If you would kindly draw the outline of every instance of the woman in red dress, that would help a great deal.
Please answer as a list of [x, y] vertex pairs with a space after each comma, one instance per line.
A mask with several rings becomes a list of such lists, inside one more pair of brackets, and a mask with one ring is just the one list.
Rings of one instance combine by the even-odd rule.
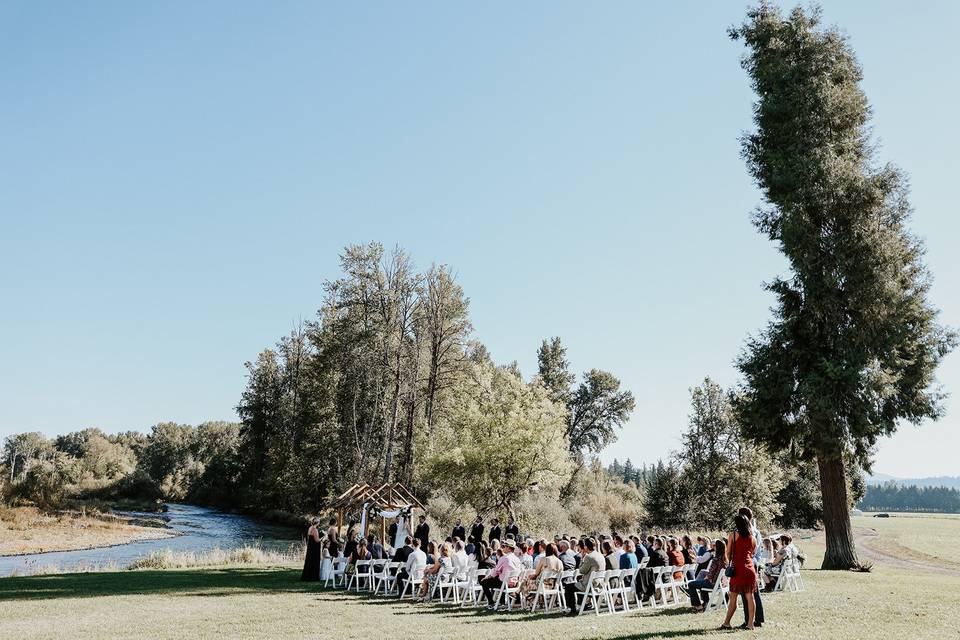
[[[736, 530], [728, 536], [727, 554], [728, 566], [732, 566], [734, 572], [729, 581], [730, 594], [726, 617], [720, 629], [731, 629], [730, 622], [737, 608], [737, 602], [741, 593], [751, 594], [757, 589], [757, 573], [752, 559], [756, 543], [753, 537], [748, 519], [742, 515], [737, 515], [735, 519]], [[747, 597], [747, 629], [753, 630], [756, 605], [754, 597]]]

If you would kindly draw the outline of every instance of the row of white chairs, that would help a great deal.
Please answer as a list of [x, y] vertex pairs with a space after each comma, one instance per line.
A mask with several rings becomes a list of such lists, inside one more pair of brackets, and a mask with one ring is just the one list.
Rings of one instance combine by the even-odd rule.
[[[631, 611], [631, 607], [642, 608], [645, 603], [655, 608], [679, 606], [685, 603], [682, 592], [696, 572], [696, 565], [652, 567], [654, 598], [642, 602], [636, 591], [637, 574], [645, 568], [645, 558], [639, 567], [632, 569], [618, 569], [592, 572], [588, 577], [586, 590], [575, 592], [581, 612], [590, 604], [596, 615]], [[425, 577], [421, 570], [406, 578], [401, 592], [397, 594], [397, 572], [405, 567], [405, 563], [386, 560], [362, 560], [357, 562], [352, 573], [346, 573], [347, 558], [337, 558], [323, 585], [358, 592], [365, 591], [378, 595], [399, 595], [400, 599], [418, 594]], [[508, 574], [494, 594], [495, 607], [512, 611], [515, 605], [535, 613], [538, 609], [547, 613], [567, 608], [563, 585], [580, 577], [580, 570], [566, 570], [560, 573], [544, 570], [539, 576], [530, 602], [520, 596], [520, 586], [532, 570], [517, 570]], [[441, 571], [434, 582], [429, 599], [464, 606], [483, 605], [481, 581], [489, 572], [474, 565], [466, 569], [450, 567]], [[775, 591], [803, 591], [798, 562], [787, 560], [776, 583]], [[726, 578], [722, 575], [712, 589], [700, 589], [708, 598], [707, 610], [725, 606], [730, 593]]]

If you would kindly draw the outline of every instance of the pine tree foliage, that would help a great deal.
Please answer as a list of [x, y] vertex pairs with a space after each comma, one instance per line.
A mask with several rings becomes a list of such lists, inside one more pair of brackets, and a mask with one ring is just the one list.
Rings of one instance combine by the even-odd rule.
[[762, 333], [750, 340], [738, 364], [745, 384], [738, 406], [746, 432], [773, 450], [787, 450], [804, 459], [818, 460], [827, 540], [824, 568], [849, 568], [857, 565], [847, 509], [844, 462], [847, 458], [869, 469], [870, 453], [879, 438], [893, 433], [900, 421], [917, 422], [942, 415], [942, 394], [933, 380], [936, 367], [957, 341], [954, 333], [940, 326], [928, 297], [931, 279], [922, 261], [923, 245], [908, 229], [910, 212], [905, 174], [891, 165], [879, 165], [869, 135], [869, 105], [860, 85], [863, 73], [846, 38], [836, 28], [821, 28], [819, 10], [796, 9], [786, 16], [766, 2], [748, 13], [747, 21], [729, 33], [748, 47], [743, 63], [758, 97], [753, 110], [756, 130], [743, 138], [743, 156], [767, 203], [753, 218], [757, 228], [774, 242], [789, 261], [790, 274], [766, 285], [775, 298], [774, 319]]

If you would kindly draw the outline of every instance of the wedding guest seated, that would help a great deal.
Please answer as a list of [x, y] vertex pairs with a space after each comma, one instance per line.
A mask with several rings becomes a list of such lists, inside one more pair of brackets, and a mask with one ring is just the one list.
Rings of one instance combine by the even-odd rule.
[[797, 549], [792, 543], [792, 536], [785, 533], [780, 536], [779, 542], [781, 543], [780, 547], [776, 552], [774, 559], [764, 567], [763, 575], [766, 591], [772, 591], [782, 571], [784, 562], [788, 560], [795, 560], [797, 557]]
[[465, 551], [468, 556], [475, 556], [476, 547], [475, 540], [473, 536], [469, 536], [466, 543], [465, 547]]
[[[515, 548], [512, 539], [508, 539], [501, 544], [503, 551], [495, 567], [480, 583], [484, 595], [488, 602], [488, 610], [494, 610], [496, 606], [493, 600], [493, 593], [503, 585], [503, 580], [506, 580], [509, 573], [522, 569], [522, 565], [519, 559], [514, 552]], [[508, 586], [515, 586], [514, 578]]]
[[605, 558], [596, 550], [596, 541], [591, 538], [580, 539], [580, 549], [582, 557], [580, 564], [580, 576], [574, 581], [564, 585], [566, 602], [570, 609], [570, 615], [578, 615], [579, 607], [575, 593], [580, 592], [585, 592], [588, 586], [588, 579], [594, 571], [604, 571]]
[[607, 570], [611, 570], [619, 567], [614, 565], [614, 552], [613, 548], [614, 546], [611, 540], [608, 539], [601, 542], [601, 553], [604, 558], [604, 568]]
[[643, 543], [641, 538], [634, 535], [631, 539], [633, 543], [633, 551], [636, 556], [639, 564], [645, 558], [650, 554], [646, 547]]
[[612, 535], [612, 541], [613, 547], [611, 560], [612, 568], [615, 569], [619, 568], [620, 558], [623, 552], [623, 545], [624, 541], [621, 535]]
[[761, 563], [766, 564], [772, 562], [775, 556], [775, 550], [773, 544], [773, 540], [768, 537], [762, 540], [763, 549], [761, 553]]
[[532, 570], [533, 568], [533, 560], [532, 556], [528, 554], [528, 547], [525, 541], [518, 544], [517, 552], [518, 558], [525, 569]]
[[722, 573], [727, 565], [725, 550], [726, 545], [723, 540], [716, 540], [712, 559], [703, 578], [689, 582], [687, 586], [692, 606], [695, 611], [703, 612], [709, 600], [709, 592], [701, 593], [701, 589], [711, 590], [722, 577]]
[[393, 556], [392, 561], [395, 562], [405, 562], [413, 550], [412, 541], [414, 540], [409, 536], [407, 536], [404, 541], [404, 546], [397, 549]]
[[397, 574], [396, 579], [398, 590], [398, 596], [403, 593], [406, 581], [411, 577], [424, 570], [427, 565], [427, 556], [420, 548], [420, 540], [406, 536], [407, 546], [411, 549], [407, 557], [405, 567], [401, 569]]
[[[426, 544], [427, 562], [429, 566], [435, 564], [437, 551], [436, 550], [436, 544], [431, 541]], [[423, 548], [424, 544], [423, 540], [421, 540], [421, 548]]]
[[493, 569], [496, 564], [496, 560], [491, 557], [490, 550], [486, 542], [481, 540], [475, 548], [475, 560], [477, 563], [479, 569]]
[[656, 567], [669, 566], [670, 560], [663, 548], [664, 543], [662, 538], [653, 538], [648, 558], [649, 558], [646, 569], [638, 573], [637, 590], [641, 600], [645, 601], [649, 600], [655, 596], [655, 579], [652, 571], [648, 570]]
[[[527, 599], [532, 598], [535, 593], [538, 580], [544, 571], [551, 571], [559, 573], [563, 570], [563, 564], [557, 556], [557, 549], [556, 545], [552, 543], [545, 544], [545, 550], [538, 559], [539, 560], [537, 568], [532, 574], [528, 575], [521, 587], [521, 591]], [[544, 579], [544, 583], [547, 588], [553, 588], [556, 578]]]
[[[667, 545], [667, 554], [670, 566], [684, 567], [685, 562], [684, 557], [679, 548], [679, 544], [676, 538], [669, 538]], [[680, 580], [684, 577], [681, 571], [676, 571], [673, 575], [675, 580]]]
[[638, 567], [639, 562], [635, 550], [635, 545], [632, 539], [628, 538], [623, 542], [623, 551], [620, 556], [618, 569], [633, 569]]
[[357, 564], [360, 560], [371, 560], [370, 553], [367, 549], [367, 541], [360, 537], [360, 542], [358, 543], [356, 548], [350, 556], [350, 563], [347, 569], [348, 573], [366, 573], [371, 570], [369, 565], [358, 567]]
[[432, 596], [433, 589], [442, 572], [449, 570], [452, 566], [451, 553], [451, 547], [450, 543], [445, 542], [440, 545], [439, 554], [435, 562], [424, 570], [424, 579], [421, 584], [418, 602], [429, 602]]
[[371, 533], [367, 538], [367, 547], [371, 555], [371, 559], [376, 560], [384, 559], [386, 557], [384, 554], [384, 549], [380, 542], [377, 539], [375, 535]]
[[[565, 539], [561, 539], [558, 545], [558, 556], [561, 561], [564, 570], [574, 570], [577, 565], [577, 560], [575, 555], [571, 549], [569, 541]], [[568, 583], [572, 578], [567, 580]]]
[[532, 557], [533, 568], [536, 569], [541, 558], [543, 557], [545, 545], [545, 541], [539, 540], [533, 543], [531, 558]]
[[695, 559], [697, 566], [698, 577], [702, 577], [702, 574], [709, 569], [710, 560], [714, 557], [714, 551], [711, 547], [713, 543], [699, 536], [697, 541], [701, 543], [698, 550], [698, 554]]

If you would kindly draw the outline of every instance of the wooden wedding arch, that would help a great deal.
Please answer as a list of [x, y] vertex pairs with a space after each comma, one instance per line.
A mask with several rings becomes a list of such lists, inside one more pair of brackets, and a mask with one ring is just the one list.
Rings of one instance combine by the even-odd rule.
[[[364, 512], [372, 507], [380, 511], [388, 511], [412, 509], [416, 508], [425, 511], [423, 504], [400, 482], [384, 483], [377, 487], [365, 483], [353, 485], [330, 503], [330, 509], [337, 509], [338, 519], [338, 529], [342, 529], [344, 512]], [[386, 539], [386, 519], [382, 517], [380, 535], [382, 544]], [[367, 531], [361, 530], [360, 535], [365, 536]]]

